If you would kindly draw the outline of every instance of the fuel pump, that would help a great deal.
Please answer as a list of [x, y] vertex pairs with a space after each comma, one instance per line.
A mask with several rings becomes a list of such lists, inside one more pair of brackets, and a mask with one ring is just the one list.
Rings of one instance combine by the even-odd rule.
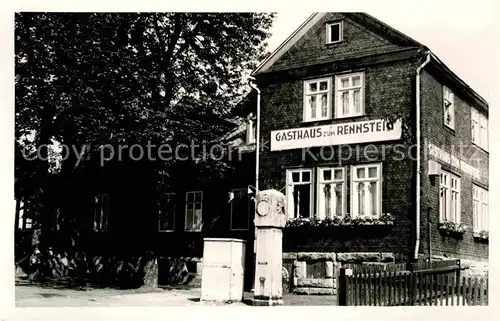
[[256, 196], [256, 209], [255, 218], [256, 240], [256, 261], [253, 305], [263, 305], [270, 306], [283, 304], [282, 281], [282, 231], [286, 222], [286, 199], [284, 194], [276, 190], [272, 189], [258, 192]]

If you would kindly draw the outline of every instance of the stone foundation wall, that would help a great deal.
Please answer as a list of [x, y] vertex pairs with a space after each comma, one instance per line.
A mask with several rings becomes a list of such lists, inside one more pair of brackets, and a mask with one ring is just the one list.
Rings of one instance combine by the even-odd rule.
[[453, 259], [460, 259], [461, 263], [461, 266], [463, 269], [460, 274], [463, 277], [488, 277], [489, 273], [489, 262], [485, 260], [484, 261], [465, 259], [435, 255], [433, 255], [432, 258], [433, 261], [437, 261]]
[[489, 263], [484, 261], [479, 261], [462, 259], [460, 264], [468, 266], [468, 269], [464, 271], [463, 276], [478, 277], [488, 277], [489, 273], [488, 274], [489, 268]]
[[337, 278], [340, 268], [345, 264], [361, 264], [369, 262], [375, 262], [380, 264], [391, 263], [395, 262], [395, 256], [393, 253], [381, 252], [356, 252], [346, 253], [324, 252], [285, 252], [283, 256], [284, 269], [285, 273], [290, 279], [284, 278], [285, 288], [291, 287], [290, 292], [298, 294], [329, 295], [333, 295], [337, 293]]

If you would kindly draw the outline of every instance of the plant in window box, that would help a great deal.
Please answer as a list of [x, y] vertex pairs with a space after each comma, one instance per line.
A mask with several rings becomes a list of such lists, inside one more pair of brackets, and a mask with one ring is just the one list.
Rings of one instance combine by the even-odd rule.
[[286, 223], [285, 228], [301, 227], [307, 225], [309, 221], [309, 218], [300, 217], [296, 217], [296, 218], [289, 219]]
[[340, 226], [343, 220], [339, 217], [337, 216], [333, 216], [335, 217], [328, 217], [321, 221], [322, 226], [326, 228], [331, 227], [336, 227]]
[[386, 225], [393, 225], [394, 223], [394, 217], [389, 213], [386, 213], [382, 214], [378, 221], [378, 222], [383, 224]]
[[394, 218], [391, 214], [388, 213], [384, 214], [379, 218], [375, 218], [367, 216], [359, 216], [351, 220], [350, 221], [350, 225], [356, 226], [360, 226], [381, 225], [393, 225]]
[[489, 232], [486, 230], [482, 230], [478, 232], [474, 232], [474, 238], [482, 240], [488, 240], [489, 238]]
[[453, 236], [463, 236], [463, 235], [469, 228], [465, 224], [461, 223], [458, 224], [454, 222], [450, 221], [444, 221], [439, 224], [439, 229], [444, 232], [448, 235]]
[[325, 228], [347, 226], [360, 226], [383, 225], [393, 225], [394, 218], [390, 213], [385, 213], [379, 218], [375, 218], [367, 216], [360, 216], [353, 218], [348, 214], [341, 218], [337, 216], [329, 217], [322, 220], [315, 217], [313, 218], [307, 218], [301, 217], [293, 218], [287, 221], [285, 228], [298, 228], [302, 227], [315, 228]]
[[352, 224], [353, 226], [364, 225], [373, 225], [373, 218], [365, 216], [359, 216], [352, 219]]

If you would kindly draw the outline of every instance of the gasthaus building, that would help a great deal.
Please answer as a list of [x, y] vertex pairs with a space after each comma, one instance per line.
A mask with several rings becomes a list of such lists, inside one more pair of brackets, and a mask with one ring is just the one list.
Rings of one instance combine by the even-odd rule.
[[488, 247], [488, 103], [464, 82], [425, 46], [369, 15], [362, 13], [315, 13], [252, 73], [261, 92], [261, 119], [260, 190], [272, 188], [286, 192], [288, 224], [284, 231], [283, 248], [284, 276], [290, 280], [288, 286], [295, 293], [334, 294], [336, 286], [336, 268], [348, 264], [378, 264], [458, 258], [470, 266], [469, 273], [487, 273]]

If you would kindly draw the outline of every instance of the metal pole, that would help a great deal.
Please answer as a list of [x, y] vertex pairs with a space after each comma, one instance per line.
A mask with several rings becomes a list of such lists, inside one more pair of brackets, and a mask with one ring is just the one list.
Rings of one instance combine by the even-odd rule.
[[252, 82], [256, 79], [252, 78], [254, 77], [249, 77], [249, 86], [254, 90], [257, 92], [257, 99], [256, 122], [256, 149], [255, 154], [256, 152], [255, 160], [256, 158], [255, 171], [255, 185], [256, 193], [260, 192], [259, 191], [259, 164], [260, 158], [259, 160], [260, 152], [260, 99], [261, 101], [260, 94], [260, 90], [255, 83]]
[[[259, 174], [260, 138], [260, 90], [254, 82], [256, 78], [250, 77], [248, 79], [250, 87], [257, 92], [256, 121], [256, 135], [255, 162], [256, 160], [255, 169], [255, 194], [259, 193]], [[253, 250], [254, 268], [255, 268], [256, 254], [256, 231], [254, 228], [254, 245]], [[254, 292], [255, 279], [252, 279], [252, 287], [251, 292]], [[255, 269], [252, 276], [255, 277]], [[255, 195], [255, 200], [257, 199], [257, 195]]]

